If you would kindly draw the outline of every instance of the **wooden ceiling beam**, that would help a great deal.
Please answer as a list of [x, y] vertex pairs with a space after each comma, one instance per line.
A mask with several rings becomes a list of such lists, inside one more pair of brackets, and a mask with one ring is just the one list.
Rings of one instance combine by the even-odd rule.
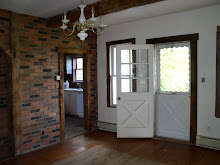
[[[87, 5], [84, 12], [85, 16], [87, 19], [91, 17], [91, 11], [92, 7], [94, 8], [95, 12], [95, 17], [99, 17], [99, 16], [108, 14], [125, 10], [131, 8], [146, 5], [155, 3], [160, 2], [165, 0], [128, 0], [130, 1], [124, 0], [102, 0], [95, 3]], [[47, 19], [47, 26], [55, 28], [60, 26], [61, 25], [61, 21], [63, 14], [60, 14], [58, 15]], [[71, 21], [70, 23], [75, 23], [73, 22], [78, 21], [80, 14], [80, 10], [79, 8], [69, 11], [67, 14], [68, 19], [72, 20]]]

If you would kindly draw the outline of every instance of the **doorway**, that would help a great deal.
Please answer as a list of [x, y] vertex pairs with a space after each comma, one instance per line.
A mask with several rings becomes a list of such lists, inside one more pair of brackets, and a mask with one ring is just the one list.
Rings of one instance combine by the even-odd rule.
[[169, 138], [187, 141], [190, 141], [190, 85], [191, 87], [190, 79], [191, 75], [190, 70], [190, 41], [186, 42], [180, 42], [160, 44], [155, 45], [156, 50], [157, 80], [156, 106], [156, 136]]
[[83, 85], [83, 54], [71, 54], [65, 53], [64, 56], [65, 59], [64, 64], [64, 100], [65, 120], [65, 139], [66, 139], [88, 132], [86, 131], [83, 125], [84, 121], [83, 90], [84, 86]]
[[189, 42], [190, 46], [189, 45], [190, 51], [190, 91], [190, 131], [189, 140], [191, 144], [195, 144], [196, 143], [197, 127], [197, 41], [199, 38], [199, 34], [197, 33], [193, 34], [191, 34], [175, 36], [165, 37], [160, 38], [146, 39], [146, 44], [152, 44], [156, 45], [157, 44], [165, 44], [179, 42]]
[[64, 76], [65, 76], [64, 72], [66, 55], [80, 54], [83, 58], [83, 103], [80, 104], [78, 105], [83, 106], [83, 113], [84, 111], [83, 118], [83, 126], [85, 130], [91, 130], [91, 112], [89, 104], [91, 99], [89, 91], [90, 91], [90, 83], [92, 82], [88, 81], [91, 79], [90, 70], [90, 60], [91, 52], [89, 52], [86, 50], [66, 48], [58, 48], [59, 56], [59, 73], [60, 77], [59, 86], [59, 97], [60, 111], [61, 129], [60, 127], [61, 133], [61, 140], [65, 140], [66, 129], [65, 128], [65, 107], [64, 100], [65, 102], [64, 93]]

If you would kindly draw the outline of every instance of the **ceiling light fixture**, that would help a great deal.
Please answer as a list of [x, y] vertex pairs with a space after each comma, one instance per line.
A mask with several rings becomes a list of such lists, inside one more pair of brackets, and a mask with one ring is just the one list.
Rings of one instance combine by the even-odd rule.
[[61, 20], [62, 24], [63, 25], [59, 27], [63, 30], [63, 32], [66, 36], [70, 36], [74, 33], [75, 29], [79, 31], [80, 31], [77, 35], [83, 42], [88, 35], [86, 32], [88, 30], [92, 30], [95, 34], [100, 35], [102, 34], [105, 26], [107, 26], [103, 23], [103, 19], [101, 15], [100, 20], [100, 25], [97, 27], [100, 29], [100, 33], [97, 33], [94, 29], [94, 24], [96, 20], [96, 18], [94, 16], [95, 12], [93, 6], [91, 11], [92, 17], [87, 20], [86, 19], [84, 15], [84, 8], [87, 6], [83, 4], [82, 0], [81, 1], [81, 5], [79, 5], [79, 7], [81, 11], [80, 18], [79, 16], [79, 21], [77, 21], [73, 24], [72, 25], [72, 29], [69, 29], [67, 24], [70, 20], [67, 19], [67, 16], [65, 12], [64, 13], [63, 19]]

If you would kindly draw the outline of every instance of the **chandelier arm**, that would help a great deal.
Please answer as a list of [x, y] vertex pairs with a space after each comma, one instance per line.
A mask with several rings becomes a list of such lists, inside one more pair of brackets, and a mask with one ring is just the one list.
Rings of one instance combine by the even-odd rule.
[[74, 30], [69, 34], [66, 33], [64, 29], [63, 32], [63, 34], [66, 36], [71, 36], [74, 32]]
[[94, 28], [92, 26], [92, 32], [99, 36], [102, 34], [104, 34], [102, 33], [104, 32], [102, 28], [100, 33], [95, 32]]
[[71, 31], [68, 27], [66, 30], [67, 30], [71, 33], [67, 34], [65, 31], [64, 29], [63, 31], [64, 35], [69, 36], [70, 36], [74, 33], [76, 25], [77, 25], [77, 22], [73, 24], [72, 30]]

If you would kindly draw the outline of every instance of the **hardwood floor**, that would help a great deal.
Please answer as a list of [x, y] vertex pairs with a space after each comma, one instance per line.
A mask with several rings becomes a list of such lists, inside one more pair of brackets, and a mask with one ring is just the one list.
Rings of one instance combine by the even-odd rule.
[[88, 131], [84, 129], [83, 122], [83, 118], [80, 118], [76, 116], [70, 116], [66, 115], [65, 118], [65, 139], [70, 139], [68, 138], [74, 137], [78, 135], [84, 134], [84, 133], [88, 132]]
[[180, 144], [172, 142], [165, 141], [152, 139], [116, 139], [116, 133], [98, 130], [87, 134], [78, 136], [67, 140], [61, 143], [38, 150], [3, 162], [0, 162], [0, 164], [9, 165], [47, 165], [54, 163], [89, 149], [95, 146], [100, 145], [111, 148], [120, 152], [125, 153], [142, 158], [156, 161], [167, 164], [174, 165], [216, 165], [220, 164], [220, 151], [210, 149], [202, 148], [190, 145], [184, 144]]

